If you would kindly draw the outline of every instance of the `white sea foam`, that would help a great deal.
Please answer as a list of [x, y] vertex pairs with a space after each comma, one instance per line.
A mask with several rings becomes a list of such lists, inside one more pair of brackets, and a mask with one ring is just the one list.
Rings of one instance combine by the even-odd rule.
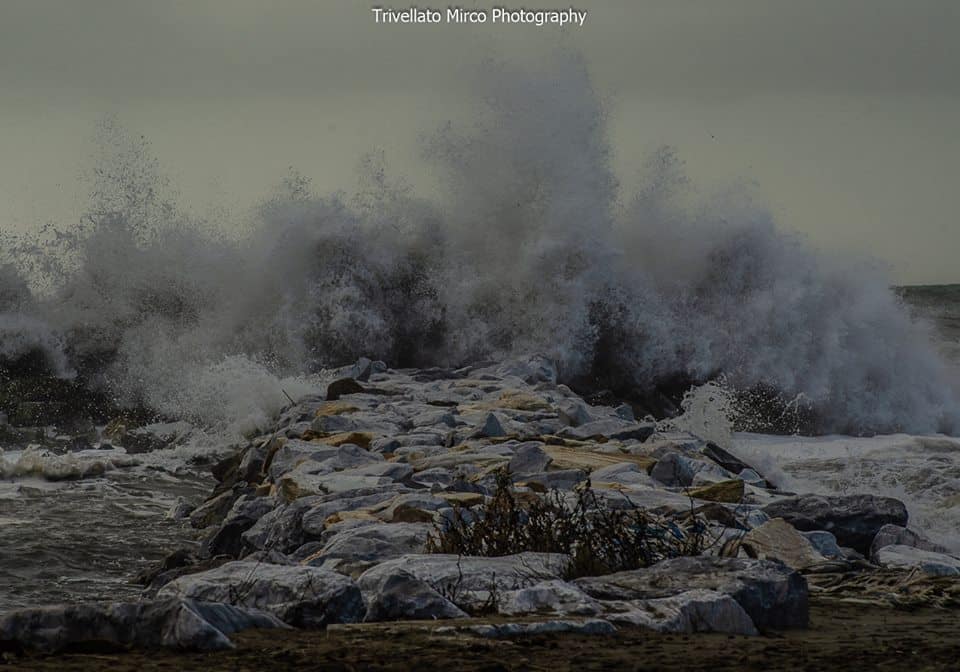
[[[640, 193], [623, 194], [610, 167], [605, 111], [579, 58], [565, 54], [537, 73], [493, 65], [480, 70], [477, 85], [483, 102], [476, 118], [427, 136], [423, 152], [436, 168], [445, 196], [428, 201], [390, 178], [376, 155], [365, 161], [356, 195], [318, 195], [303, 178], [289, 178], [276, 196], [258, 207], [241, 235], [223, 236], [223, 227], [193, 220], [176, 205], [145, 145], [105, 125], [109, 155], [97, 178], [89, 218], [34, 241], [8, 239], [4, 244], [36, 289], [30, 298], [16, 293], [15, 321], [3, 321], [4, 348], [42, 347], [63, 368], [76, 367], [108, 385], [123, 402], [136, 402], [205, 424], [246, 429], [262, 424], [285, 400], [283, 379], [368, 355], [396, 365], [442, 365], [523, 352], [543, 352], [558, 362], [564, 380], [586, 377], [645, 388], [679, 374], [704, 380], [722, 371], [733, 388], [765, 384], [815, 404], [824, 430], [852, 433], [881, 431], [956, 432], [960, 428], [956, 386], [930, 341], [928, 325], [911, 319], [889, 288], [888, 277], [858, 260], [815, 253], [802, 239], [778, 231], [769, 213], [734, 192], [705, 199], [688, 186], [679, 160], [667, 148], [652, 155]], [[0, 283], [23, 284], [6, 271]]]
[[918, 436], [899, 434], [862, 438], [843, 436], [805, 437], [778, 437], [754, 434], [736, 434], [732, 449], [738, 456], [750, 463], [781, 488], [788, 491], [834, 495], [855, 494], [871, 494], [895, 497], [906, 504], [910, 515], [909, 525], [956, 552], [960, 547], [960, 440], [940, 435]]

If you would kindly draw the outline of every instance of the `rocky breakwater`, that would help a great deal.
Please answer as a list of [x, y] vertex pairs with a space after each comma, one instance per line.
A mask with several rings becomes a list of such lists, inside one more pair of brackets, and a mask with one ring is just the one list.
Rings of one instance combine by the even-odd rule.
[[[144, 577], [144, 602], [106, 607], [90, 612], [59, 608], [12, 613], [0, 619], [0, 639], [26, 647], [56, 649], [91, 638], [192, 648], [229, 647], [228, 633], [244, 627], [350, 628], [377, 621], [420, 620], [439, 632], [465, 632], [491, 637], [547, 632], [611, 633], [628, 626], [675, 633], [716, 632], [755, 635], [768, 630], [806, 627], [810, 590], [820, 590], [816, 576], [838, 577], [874, 571], [881, 563], [941, 575], [956, 571], [957, 561], [907, 528], [907, 510], [898, 500], [874, 496], [822, 497], [780, 492], [755, 470], [715, 444], [635, 418], [631, 406], [592, 406], [561, 383], [548, 360], [535, 358], [456, 369], [393, 370], [365, 359], [343, 370], [323, 395], [301, 398], [284, 410], [271, 430], [213, 468], [219, 484], [206, 502], [179, 512], [206, 535], [198, 551], [179, 549]], [[137, 635], [136, 623], [164, 634]]]

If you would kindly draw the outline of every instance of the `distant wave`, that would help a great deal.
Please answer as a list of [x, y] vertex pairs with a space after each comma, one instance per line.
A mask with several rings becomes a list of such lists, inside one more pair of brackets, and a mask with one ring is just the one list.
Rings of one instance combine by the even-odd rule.
[[677, 376], [704, 381], [722, 372], [728, 384], [740, 390], [763, 384], [814, 407], [821, 432], [959, 431], [957, 392], [922, 320], [912, 320], [882, 273], [853, 259], [816, 253], [804, 240], [778, 231], [769, 213], [734, 193], [703, 199], [690, 187], [675, 153], [665, 147], [648, 158], [639, 193], [623, 194], [611, 169], [605, 110], [579, 57], [561, 53], [553, 64], [533, 73], [489, 63], [477, 73], [481, 105], [462, 133], [451, 124], [424, 138], [424, 155], [435, 167], [445, 195], [433, 201], [390, 179], [377, 153], [367, 156], [356, 195], [318, 194], [307, 181], [292, 174], [275, 196], [260, 205], [245, 236], [223, 236], [187, 215], [164, 195], [164, 182], [145, 145], [106, 123], [104, 133], [112, 158], [99, 167], [89, 214], [81, 224], [3, 242], [11, 267], [0, 274], [0, 357], [32, 344], [47, 351], [63, 372], [74, 369], [112, 390], [125, 403], [144, 403], [167, 414], [226, 424], [283, 402], [278, 378], [317, 370], [365, 355], [401, 365], [449, 365], [525, 352], [542, 352], [557, 361], [563, 379], [646, 389]]

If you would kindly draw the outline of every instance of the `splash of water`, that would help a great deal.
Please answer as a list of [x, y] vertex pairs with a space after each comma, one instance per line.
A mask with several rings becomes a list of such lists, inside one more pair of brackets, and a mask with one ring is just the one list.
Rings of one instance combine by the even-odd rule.
[[667, 148], [649, 158], [644, 186], [632, 198], [622, 194], [610, 167], [605, 111], [579, 58], [562, 54], [558, 62], [532, 73], [490, 64], [478, 74], [483, 106], [469, 133], [447, 126], [425, 139], [424, 154], [436, 168], [446, 196], [429, 201], [389, 178], [376, 154], [366, 158], [356, 195], [316, 195], [308, 182], [295, 176], [258, 209], [246, 235], [229, 237], [179, 210], [143, 141], [131, 140], [110, 123], [105, 126], [108, 167], [97, 170], [90, 214], [81, 225], [36, 240], [4, 242], [35, 285], [26, 299], [12, 274], [0, 275], [0, 297], [17, 294], [17, 306], [0, 308], [4, 356], [32, 345], [43, 349], [63, 367], [89, 372], [127, 403], [143, 403], [167, 413], [216, 424], [259, 423], [284, 402], [279, 377], [314, 371], [367, 354], [397, 365], [441, 365], [535, 351], [555, 359], [565, 380], [581, 377], [645, 389], [679, 374], [704, 381], [722, 371], [734, 389], [763, 385], [810, 401], [822, 429], [852, 433], [883, 431], [958, 431], [958, 396], [922, 322], [911, 319], [889, 288], [888, 279], [865, 263], [814, 252], [802, 239], [779, 232], [768, 213], [735, 193], [702, 200], [689, 186], [678, 158]]

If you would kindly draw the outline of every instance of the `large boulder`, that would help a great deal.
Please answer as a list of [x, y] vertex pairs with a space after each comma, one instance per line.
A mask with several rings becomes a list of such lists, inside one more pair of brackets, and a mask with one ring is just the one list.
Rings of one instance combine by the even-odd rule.
[[889, 524], [883, 526], [876, 534], [871, 544], [870, 551], [870, 558], [876, 560], [877, 553], [885, 547], [894, 545], [907, 546], [937, 553], [947, 553], [948, 549], [931, 541], [915, 531], [898, 525]]
[[648, 568], [622, 572], [600, 577], [579, 578], [573, 583], [592, 597], [602, 600], [645, 600], [675, 596], [688, 590], [701, 589], [719, 592], [732, 597], [740, 604], [758, 628], [781, 628], [806, 627], [808, 623], [808, 590], [806, 581], [799, 573], [780, 563], [767, 560], [701, 556], [675, 558], [662, 561]]
[[739, 544], [752, 558], [775, 560], [795, 569], [803, 569], [824, 562], [825, 558], [816, 549], [811, 541], [783, 519], [777, 518], [766, 522], [746, 533]]
[[274, 616], [259, 610], [188, 599], [167, 599], [163, 600], [128, 603], [65, 605], [25, 609], [8, 613], [0, 617], [0, 649], [5, 644], [13, 644], [26, 649], [51, 653], [78, 646], [109, 648], [141, 647], [145, 648], [164, 647], [192, 650], [217, 650], [233, 648], [228, 635], [247, 628], [282, 628], [286, 625]]
[[894, 498], [871, 495], [825, 496], [809, 494], [780, 500], [764, 506], [763, 511], [772, 518], [783, 518], [797, 529], [802, 531], [825, 530], [833, 533], [840, 545], [850, 547], [863, 554], [868, 554], [874, 538], [883, 526], [889, 524], [905, 526], [909, 517], [904, 503]]
[[242, 607], [260, 609], [272, 614], [287, 624], [299, 627], [322, 627], [332, 623], [348, 623], [362, 620], [365, 610], [360, 590], [352, 580], [338, 573], [314, 567], [261, 564], [256, 562], [234, 561], [209, 571], [180, 577], [162, 588], [157, 597], [184, 598], [227, 603]]
[[365, 620], [369, 622], [399, 620], [466, 618], [468, 614], [431, 586], [424, 581], [401, 569], [396, 571], [377, 575], [366, 583], [365, 595], [367, 599], [367, 611]]
[[679, 593], [673, 596], [618, 604], [620, 608], [603, 615], [613, 623], [638, 626], [660, 632], [690, 634], [698, 632], [715, 632], [745, 635], [758, 635], [757, 628], [743, 607], [730, 595], [712, 590], [696, 589]]
[[359, 586], [369, 601], [374, 599], [379, 586], [384, 585], [385, 577], [400, 573], [408, 574], [421, 581], [465, 611], [477, 609], [494, 602], [501, 594], [533, 586], [545, 580], [559, 579], [570, 559], [561, 554], [534, 553], [522, 553], [517, 555], [498, 557], [481, 557], [434, 554], [407, 555], [384, 562], [364, 572], [358, 579]]

